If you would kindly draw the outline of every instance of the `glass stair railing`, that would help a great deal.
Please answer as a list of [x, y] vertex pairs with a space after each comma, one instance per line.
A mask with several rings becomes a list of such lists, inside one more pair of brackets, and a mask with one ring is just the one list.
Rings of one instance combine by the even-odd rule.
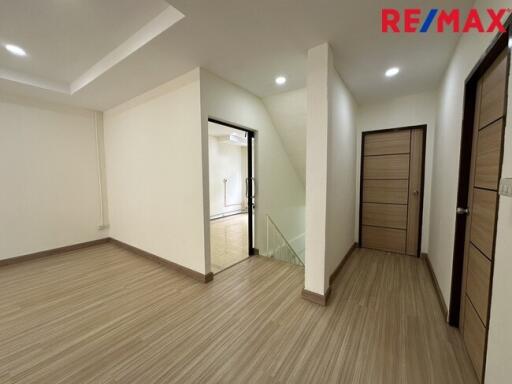
[[304, 266], [304, 257], [301, 258], [297, 252], [293, 248], [279, 229], [273, 220], [267, 215], [266, 218], [267, 244], [267, 251], [266, 256], [295, 265]]

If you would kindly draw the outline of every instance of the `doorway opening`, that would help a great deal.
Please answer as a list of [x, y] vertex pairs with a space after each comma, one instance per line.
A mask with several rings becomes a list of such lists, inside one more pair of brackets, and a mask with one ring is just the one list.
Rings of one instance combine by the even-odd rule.
[[244, 129], [240, 127], [210, 118], [208, 122], [209, 170], [211, 271], [216, 274], [238, 263], [255, 254], [254, 245], [254, 195], [255, 189], [254, 176], [254, 132]]

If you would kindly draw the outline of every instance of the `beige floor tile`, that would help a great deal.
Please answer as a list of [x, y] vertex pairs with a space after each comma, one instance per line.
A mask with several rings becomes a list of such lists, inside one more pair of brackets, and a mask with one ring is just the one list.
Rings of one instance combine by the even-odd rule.
[[211, 269], [214, 274], [248, 257], [248, 214], [241, 214], [221, 219], [213, 220], [210, 223], [211, 251]]

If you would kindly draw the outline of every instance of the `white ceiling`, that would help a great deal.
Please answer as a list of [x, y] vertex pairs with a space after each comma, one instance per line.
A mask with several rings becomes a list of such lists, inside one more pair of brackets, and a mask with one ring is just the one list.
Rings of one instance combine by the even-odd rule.
[[[439, 82], [459, 37], [452, 33], [384, 34], [380, 32], [380, 12], [382, 5], [374, 0], [236, 0], [168, 0], [185, 17], [175, 23], [113, 66], [108, 68], [72, 95], [48, 90], [46, 85], [69, 84], [168, 8], [163, 0], [3, 0], [0, 4], [0, 40], [18, 44], [27, 49], [31, 57], [23, 59], [0, 53], [0, 76], [15, 71], [17, 76], [5, 76], [0, 82], [0, 91], [35, 97], [102, 110], [116, 105], [198, 66], [204, 67], [262, 97], [305, 86], [307, 49], [327, 40], [333, 48], [336, 67], [359, 103], [364, 103], [434, 88]], [[413, 6], [424, 8], [470, 8], [474, 0], [426, 0]], [[390, 81], [383, 76], [384, 69], [396, 65], [402, 68], [400, 76]], [[411, 0], [388, 0], [385, 7], [400, 8], [411, 7]], [[276, 87], [272, 80], [277, 73], [287, 75], [289, 82], [283, 87]], [[26, 77], [38, 80], [29, 83], [41, 86], [21, 84]]]
[[[8, 0], [0, 3], [0, 80], [4, 85], [1, 89], [34, 96], [46, 96], [51, 99], [78, 104], [83, 103], [80, 98], [75, 100], [72, 96], [110, 70], [115, 70], [117, 65], [184, 17], [183, 14], [163, 0], [147, 0], [143, 2], [136, 0]], [[28, 52], [27, 57], [13, 56], [2, 47], [6, 44], [13, 44], [21, 47]]]
[[14, 57], [4, 50], [0, 51], [1, 67], [56, 81], [71, 82], [115, 48], [166, 8], [166, 2], [159, 0], [107, 0], [36, 0], [3, 0], [0, 4], [0, 42], [20, 45], [30, 53], [30, 58], [21, 59]]

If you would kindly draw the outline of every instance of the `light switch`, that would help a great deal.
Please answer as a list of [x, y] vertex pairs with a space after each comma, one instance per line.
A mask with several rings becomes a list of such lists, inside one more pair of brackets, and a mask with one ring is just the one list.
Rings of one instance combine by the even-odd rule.
[[512, 178], [505, 178], [501, 180], [500, 184], [500, 188], [499, 192], [501, 196], [512, 197]]

